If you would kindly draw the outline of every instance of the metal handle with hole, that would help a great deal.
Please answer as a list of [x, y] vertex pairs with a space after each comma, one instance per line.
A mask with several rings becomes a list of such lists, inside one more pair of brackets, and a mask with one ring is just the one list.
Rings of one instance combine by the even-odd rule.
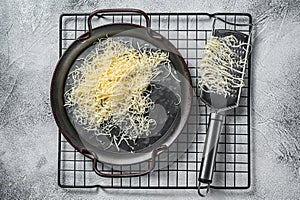
[[92, 151], [85, 149], [81, 150], [84, 155], [92, 155], [93, 157], [93, 169], [97, 175], [104, 177], [114, 178], [131, 177], [135, 177], [142, 176], [148, 174], [154, 170], [156, 163], [155, 157], [156, 158], [158, 154], [159, 153], [165, 151], [168, 147], [165, 145], [162, 146], [152, 151], [151, 165], [149, 169], [145, 171], [138, 173], [119, 174], [110, 174], [101, 172], [98, 168], [97, 165], [98, 162], [96, 153], [95, 153]]
[[85, 37], [81, 39], [86, 39], [90, 37], [92, 34], [92, 18], [96, 16], [100, 16], [106, 13], [133, 13], [140, 14], [145, 18], [146, 24], [147, 29], [150, 29], [150, 19], [148, 15], [143, 11], [138, 9], [128, 8], [118, 8], [116, 9], [105, 9], [97, 10], [91, 13], [88, 17], [88, 33], [86, 37]]
[[[199, 181], [198, 188], [198, 192], [200, 196], [206, 196], [206, 195], [209, 191], [210, 185], [212, 182], [214, 166], [215, 164], [218, 145], [220, 134], [222, 130], [224, 118], [224, 115], [217, 113], [211, 113], [210, 116], [209, 126], [207, 132], [203, 154], [202, 159], [200, 171], [198, 181]], [[204, 194], [201, 190], [204, 182], [205, 185], [206, 184], [206, 191]]]

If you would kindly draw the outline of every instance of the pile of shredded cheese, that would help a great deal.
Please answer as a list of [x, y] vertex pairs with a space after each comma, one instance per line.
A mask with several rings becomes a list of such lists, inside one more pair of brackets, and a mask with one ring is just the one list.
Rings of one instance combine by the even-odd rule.
[[202, 61], [200, 68], [200, 77], [199, 86], [203, 91], [216, 93], [221, 95], [228, 96], [234, 96], [236, 92], [236, 89], [244, 86], [243, 76], [244, 72], [244, 68], [246, 63], [246, 58], [242, 58], [239, 51], [244, 50], [247, 43], [241, 43], [235, 36], [231, 35], [222, 38], [214, 37], [212, 36], [208, 42], [205, 51], [205, 55]]
[[[154, 106], [154, 102], [150, 98], [150, 92], [147, 88], [153, 79], [161, 73], [160, 65], [169, 66], [170, 62], [168, 54], [160, 50], [155, 51], [144, 48], [136, 49], [130, 44], [123, 41], [110, 38], [106, 38], [99, 41], [98, 47], [84, 59], [82, 66], [78, 67], [70, 73], [68, 78], [71, 79], [71, 87], [65, 94], [65, 106], [73, 108], [72, 111], [78, 123], [82, 125], [87, 131], [93, 131], [98, 135], [106, 135], [110, 136], [111, 140], [110, 146], [114, 144], [119, 149], [120, 142], [125, 141], [128, 145], [128, 140], [134, 141], [141, 136], [149, 134], [151, 126], [155, 126], [156, 122], [152, 119], [145, 115]], [[118, 126], [121, 132], [117, 135], [112, 135], [111, 130]]]

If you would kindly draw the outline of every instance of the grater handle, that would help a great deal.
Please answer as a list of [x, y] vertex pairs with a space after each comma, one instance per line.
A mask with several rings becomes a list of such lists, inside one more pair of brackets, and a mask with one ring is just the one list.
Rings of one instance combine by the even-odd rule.
[[[210, 119], [206, 137], [205, 142], [204, 148], [201, 165], [198, 181], [199, 181], [198, 186], [198, 192], [200, 196], [206, 196], [209, 190], [210, 184], [212, 183], [213, 173], [216, 157], [218, 145], [220, 134], [222, 130], [225, 117], [224, 115], [217, 113], [211, 113], [210, 115]], [[204, 193], [201, 192], [201, 182], [203, 185], [203, 183], [207, 185], [206, 188], [206, 192]]]

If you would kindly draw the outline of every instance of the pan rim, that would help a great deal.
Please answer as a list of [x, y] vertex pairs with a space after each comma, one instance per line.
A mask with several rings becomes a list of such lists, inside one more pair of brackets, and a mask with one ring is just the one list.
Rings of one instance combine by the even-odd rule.
[[[68, 47], [59, 59], [54, 70], [51, 83], [50, 94], [50, 99], [52, 111], [54, 118], [59, 130], [60, 134], [62, 134], [69, 144], [75, 148], [78, 152], [90, 158], [92, 157], [84, 153], [85, 149], [78, 146], [68, 136], [66, 132], [65, 128], [63, 128], [64, 125], [60, 119], [59, 114], [56, 107], [59, 107], [55, 103], [54, 90], [54, 86], [55, 80], [59, 75], [59, 70], [63, 67], [61, 63], [62, 63], [64, 58], [74, 47], [77, 43], [81, 42], [81, 38], [87, 36], [89, 32], [86, 32], [80, 36], [68, 46]], [[160, 34], [150, 29], [154, 33], [162, 37], [163, 40], [168, 43], [168, 45], [177, 55], [177, 57], [180, 61], [182, 68], [189, 83], [192, 87], [191, 77], [186, 63], [182, 56], [178, 50], [170, 41]], [[113, 24], [109, 24], [97, 27], [92, 30], [94, 31], [108, 27], [113, 26], [129, 26], [133, 28], [138, 28], [145, 29], [147, 32], [149, 29], [143, 26], [127, 23], [115, 23]], [[147, 153], [143, 153], [145, 158], [141, 161], [132, 163], [121, 163], [119, 164], [108, 162], [104, 160], [99, 160], [97, 157], [97, 161], [108, 164], [115, 165], [123, 165], [134, 164], [146, 161], [151, 159], [152, 151]], [[178, 134], [175, 134], [175, 137], [167, 140], [169, 143], [165, 144], [169, 147], [175, 140], [178, 136], [182, 130], [182, 127]], [[190, 112], [191, 106], [191, 101], [190, 99], [189, 104], [188, 116], [182, 120], [183, 127], [186, 123]], [[192, 88], [191, 86], [189, 92], [191, 98], [192, 96]]]

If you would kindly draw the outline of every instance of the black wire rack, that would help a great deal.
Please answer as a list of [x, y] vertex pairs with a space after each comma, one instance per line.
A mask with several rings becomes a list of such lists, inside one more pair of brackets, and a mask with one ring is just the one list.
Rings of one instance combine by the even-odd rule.
[[[185, 132], [186, 138], [193, 137], [193, 142], [184, 142], [176, 140], [174, 144], [178, 146], [184, 144], [186, 147], [184, 152], [179, 152], [177, 147], [177, 154], [183, 154], [174, 162], [170, 163], [165, 168], [156, 170], [150, 174], [141, 177], [121, 178], [104, 178], [99, 176], [93, 171], [92, 160], [84, 156], [78, 152], [59, 134], [58, 157], [58, 183], [60, 187], [67, 188], [89, 188], [93, 187], [112, 188], [150, 188], [154, 189], [165, 188], [197, 189], [198, 175], [201, 164], [202, 152], [208, 125], [209, 113], [209, 109], [202, 103], [193, 108], [196, 113], [194, 117], [197, 124], [194, 132], [188, 128], [196, 125], [189, 121]], [[212, 188], [221, 189], [246, 189], [250, 187], [250, 91], [250, 74], [251, 59], [249, 59], [245, 77], [245, 86], [243, 87], [239, 107], [227, 112], [225, 123], [220, 139], [214, 172], [214, 176]], [[151, 24], [151, 28], [164, 36], [168, 39], [176, 46], [183, 56], [188, 65], [191, 75], [196, 97], [199, 96], [197, 88], [198, 82], [198, 70], [207, 41], [212, 33], [212, 15], [207, 13], [149, 13]], [[87, 31], [87, 18], [89, 14], [85, 13], [75, 14], [62, 14], [60, 18], [59, 43], [59, 55], [60, 57], [66, 48], [81, 35]], [[245, 13], [217, 13], [213, 15], [234, 24], [219, 23], [215, 24], [215, 28], [238, 30], [249, 35], [250, 28], [233, 25], [239, 23], [252, 23], [252, 19], [250, 15]], [[119, 14], [107, 14], [94, 22], [94, 26], [110, 23], [132, 23], [141, 25], [146, 24], [140, 15], [134, 14]], [[98, 163], [98, 168], [105, 172], [114, 173], [120, 173], [115, 168]], [[159, 156], [156, 164], [161, 165], [168, 161], [161, 160]], [[167, 150], [166, 154], [172, 153]]]

